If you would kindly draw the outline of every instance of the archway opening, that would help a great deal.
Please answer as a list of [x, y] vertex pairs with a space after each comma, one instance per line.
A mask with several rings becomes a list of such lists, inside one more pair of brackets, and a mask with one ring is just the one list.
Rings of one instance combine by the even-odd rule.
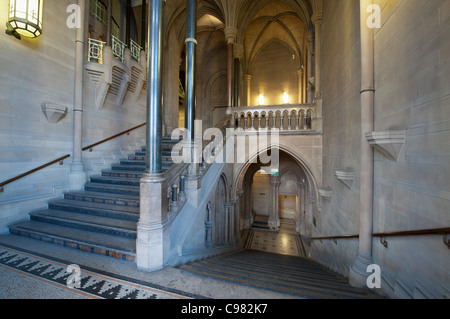
[[279, 233], [283, 226], [287, 226], [291, 232], [304, 237], [308, 237], [311, 231], [312, 219], [312, 214], [317, 196], [317, 184], [311, 171], [299, 158], [288, 151], [279, 149], [279, 172], [271, 175], [265, 173], [260, 162], [255, 160], [243, 165], [237, 176], [236, 193], [240, 195], [239, 202], [240, 227], [242, 231], [260, 228]]

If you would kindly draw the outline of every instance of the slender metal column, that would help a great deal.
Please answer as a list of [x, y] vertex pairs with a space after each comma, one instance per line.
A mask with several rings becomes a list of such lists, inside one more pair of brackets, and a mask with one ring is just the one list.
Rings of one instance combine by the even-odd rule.
[[132, 9], [131, 4], [131, 0], [127, 0], [126, 15], [126, 44], [129, 49], [131, 46], [131, 11]]
[[141, 46], [144, 51], [145, 49], [146, 31], [147, 27], [146, 18], [146, 0], [142, 0], [142, 7], [141, 26]]
[[147, 143], [146, 174], [162, 174], [162, 86], [163, 28], [164, 9], [165, 1], [161, 0], [150, 0], [149, 11], [149, 29], [148, 36], [149, 50], [147, 58], [148, 79], [147, 98]]
[[187, 9], [186, 42], [186, 88], [185, 92], [186, 96], [185, 101], [185, 127], [191, 135], [191, 141], [195, 140], [194, 139], [195, 105], [195, 72], [196, 56], [197, 42], [196, 38], [197, 32], [197, 0], [186, 0]]
[[112, 45], [111, 31], [112, 25], [112, 0], [108, 0], [107, 5], [107, 33], [106, 37], [107, 37], [106, 41], [106, 45], [111, 47]]

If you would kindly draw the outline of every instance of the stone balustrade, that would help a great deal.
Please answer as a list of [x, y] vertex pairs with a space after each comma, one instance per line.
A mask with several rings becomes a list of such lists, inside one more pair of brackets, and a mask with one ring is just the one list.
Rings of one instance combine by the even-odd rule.
[[256, 130], [256, 131], [276, 128], [282, 131], [308, 131], [312, 130], [312, 122], [315, 117], [315, 104], [290, 104], [288, 105], [273, 105], [269, 106], [241, 107], [233, 108], [232, 112], [235, 122], [235, 128], [240, 128], [244, 130]]

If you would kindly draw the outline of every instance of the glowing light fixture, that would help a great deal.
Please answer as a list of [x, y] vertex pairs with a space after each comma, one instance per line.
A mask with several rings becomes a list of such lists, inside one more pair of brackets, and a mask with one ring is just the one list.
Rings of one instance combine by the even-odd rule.
[[42, 34], [43, 0], [10, 0], [9, 12], [6, 33], [15, 36], [20, 39], [20, 36], [31, 38], [36, 38]]
[[284, 104], [289, 104], [289, 96], [285, 91], [283, 95], [283, 100]]
[[264, 101], [264, 97], [261, 93], [259, 96], [259, 105], [264, 105], [265, 99]]

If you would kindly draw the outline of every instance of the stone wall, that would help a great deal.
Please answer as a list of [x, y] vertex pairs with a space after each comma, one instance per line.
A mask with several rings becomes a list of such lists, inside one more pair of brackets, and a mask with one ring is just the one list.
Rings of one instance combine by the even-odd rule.
[[[379, 152], [375, 152], [374, 232], [387, 232], [446, 227], [450, 226], [450, 143], [450, 60], [450, 2], [437, 0], [423, 2], [414, 0], [404, 1], [375, 1], [381, 8], [381, 28], [375, 30], [375, 78], [376, 84], [375, 107], [375, 131], [406, 130], [406, 143], [397, 161], [390, 160]], [[387, 238], [388, 245], [387, 249], [378, 242], [374, 241], [374, 258], [385, 271], [386, 279], [392, 286], [384, 287], [388, 292], [402, 293], [407, 297], [435, 296], [440, 298], [449, 294], [450, 282], [448, 267], [450, 260], [448, 249], [442, 242], [442, 236], [426, 236], [413, 238]]]
[[[450, 36], [449, 19], [450, 4], [446, 1], [380, 1], [373, 2], [381, 8], [381, 28], [375, 30], [375, 131], [406, 131], [406, 142], [397, 161], [390, 159], [377, 150], [374, 156], [375, 166], [373, 228], [374, 233], [446, 227], [450, 226], [449, 177], [449, 98], [450, 86], [448, 58], [450, 50], [447, 40]], [[318, 214], [314, 236], [359, 234], [359, 225], [360, 77], [359, 1], [324, 1], [322, 56], [324, 149], [323, 154], [323, 186], [332, 188], [333, 196], [322, 202], [322, 212]], [[382, 273], [382, 293], [392, 296], [411, 298], [430, 297], [441, 298], [449, 294], [448, 266], [450, 259], [447, 248], [442, 242], [442, 236], [386, 238], [389, 248], [384, 247], [376, 237], [373, 242], [373, 252], [374, 262], [380, 265]], [[313, 241], [310, 250], [311, 256], [323, 264], [345, 275], [358, 251], [357, 240], [350, 239], [336, 241]], [[349, 188], [336, 178], [335, 173], [339, 169], [347, 169], [355, 172], [355, 179]]]
[[[359, 160], [360, 146], [360, 77], [359, 20], [359, 1], [325, 1], [323, 11], [322, 38], [322, 81], [323, 103], [322, 107], [323, 121], [323, 175], [321, 187], [331, 188], [333, 196], [329, 198], [321, 198], [321, 212], [317, 211], [313, 217], [315, 222], [312, 226], [312, 236], [325, 236], [349, 234], [357, 234], [359, 230], [359, 182], [357, 178], [349, 187], [336, 178], [336, 171], [343, 169], [359, 172], [360, 166]], [[311, 257], [337, 271], [347, 275], [348, 267], [352, 262], [357, 252], [357, 240], [339, 241], [338, 246], [332, 241], [313, 241], [310, 250]]]
[[[0, 181], [4, 181], [72, 152], [73, 101], [74, 79], [75, 30], [67, 28], [66, 22], [68, 15], [65, 10], [71, 1], [48, 0], [44, 3], [43, 33], [39, 38], [19, 40], [4, 33], [8, 13], [6, 1], [2, 2], [0, 12], [0, 21], [3, 21], [0, 30], [1, 53], [0, 58], [0, 77], [3, 81], [0, 90]], [[0, 233], [7, 232], [7, 225], [27, 218], [30, 211], [46, 207], [49, 199], [60, 197], [67, 186], [66, 175], [70, 168], [71, 159], [64, 160], [64, 165], [54, 165], [6, 186], [4, 192], [0, 194]], [[107, 97], [105, 104], [101, 110], [97, 110], [93, 103], [94, 91], [89, 80], [89, 76], [85, 75], [85, 93], [83, 132], [83, 147], [96, 142], [145, 122], [145, 91], [137, 102], [126, 97], [123, 105], [116, 105], [111, 97]], [[145, 135], [144, 129], [140, 129], [129, 136], [124, 136], [94, 149], [93, 152], [83, 152], [84, 164], [89, 175], [98, 173], [102, 168], [106, 168], [125, 154], [134, 150], [143, 143]], [[67, 114], [57, 123], [47, 119], [41, 108], [42, 104], [55, 105], [67, 109]]]

